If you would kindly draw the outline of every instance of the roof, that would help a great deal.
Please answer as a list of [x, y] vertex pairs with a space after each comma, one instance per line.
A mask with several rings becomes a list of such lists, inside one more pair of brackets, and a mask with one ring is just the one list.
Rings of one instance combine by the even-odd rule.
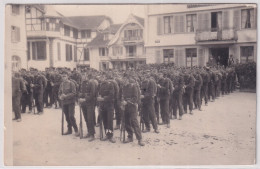
[[113, 21], [108, 17], [104, 15], [100, 15], [98, 16], [78, 16], [64, 17], [62, 18], [62, 22], [66, 25], [67, 25], [81, 29], [97, 29], [100, 24], [106, 19], [110, 20], [111, 23]]
[[111, 24], [113, 25], [109, 25], [111, 26], [107, 28], [104, 30], [104, 32], [108, 32], [112, 34], [116, 34], [117, 30], [118, 31], [122, 24]]
[[108, 39], [109, 40], [104, 40], [104, 37], [105, 33], [98, 33], [96, 37], [89, 43], [88, 42], [88, 46], [92, 47], [95, 46], [103, 46], [101, 47], [106, 46], [107, 46], [110, 40]]
[[139, 17], [135, 15], [132, 16], [135, 18], [143, 27], [144, 25], [144, 18]]
[[52, 17], [59, 18], [64, 16], [62, 15], [58, 12], [56, 11], [52, 5], [46, 5], [45, 8], [45, 12], [46, 12], [44, 16], [45, 17]]

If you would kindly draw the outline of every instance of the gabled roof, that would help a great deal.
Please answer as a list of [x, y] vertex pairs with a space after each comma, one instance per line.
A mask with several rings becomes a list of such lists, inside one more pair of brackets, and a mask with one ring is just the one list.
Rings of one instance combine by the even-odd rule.
[[144, 26], [144, 18], [139, 17], [135, 15], [131, 15], [143, 26]]
[[113, 25], [109, 25], [111, 26], [107, 28], [102, 32], [107, 32], [111, 34], [116, 34], [117, 30], [118, 31], [122, 24], [111, 24]]
[[96, 37], [89, 43], [88, 42], [88, 46], [93, 47], [94, 46], [98, 47], [98, 46], [102, 47], [106, 47], [108, 44], [110, 40], [104, 40], [104, 35], [107, 33], [98, 33]]
[[97, 16], [76, 16], [66, 17], [62, 18], [62, 22], [66, 25], [67, 25], [78, 28], [79, 29], [97, 29], [100, 24], [106, 19], [110, 20], [111, 24], [112, 22], [112, 20], [108, 17], [104, 15], [101, 15]]

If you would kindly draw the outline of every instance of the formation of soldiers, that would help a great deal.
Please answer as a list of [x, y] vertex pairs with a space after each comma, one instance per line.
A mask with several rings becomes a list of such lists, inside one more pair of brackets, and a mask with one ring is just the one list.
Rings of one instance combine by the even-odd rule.
[[[73, 127], [76, 137], [80, 135], [79, 129], [75, 117], [75, 107], [78, 103], [80, 107], [87, 127], [87, 132], [84, 137], [91, 141], [95, 140], [95, 126], [104, 125], [105, 136], [101, 141], [109, 141], [115, 143], [114, 134], [114, 130], [121, 129], [126, 130], [128, 136], [124, 143], [133, 142], [133, 133], [135, 133], [139, 145], [144, 146], [142, 139], [142, 133], [151, 132], [151, 124], [155, 133], [159, 133], [158, 125], [166, 125], [169, 129], [172, 118], [182, 120], [183, 114], [188, 114], [192, 115], [195, 108], [202, 112], [203, 101], [206, 107], [210, 101], [213, 102], [221, 96], [231, 93], [235, 90], [236, 80], [236, 73], [234, 67], [203, 67], [181, 68], [176, 67], [172, 64], [154, 64], [152, 65], [146, 65], [138, 69], [98, 71], [89, 68], [72, 71], [66, 68], [48, 68], [44, 71], [39, 71], [32, 68], [28, 71], [23, 69], [19, 72], [14, 72], [12, 79], [13, 96], [12, 98], [15, 117], [13, 120], [21, 121], [21, 113], [25, 113], [28, 106], [28, 113], [40, 114], [44, 114], [44, 108], [61, 108], [65, 116], [67, 123], [67, 131], [63, 133], [65, 135], [72, 134]], [[96, 117], [95, 112], [96, 107], [98, 111], [98, 117]], [[113, 120], [115, 117], [116, 123], [114, 127]]]

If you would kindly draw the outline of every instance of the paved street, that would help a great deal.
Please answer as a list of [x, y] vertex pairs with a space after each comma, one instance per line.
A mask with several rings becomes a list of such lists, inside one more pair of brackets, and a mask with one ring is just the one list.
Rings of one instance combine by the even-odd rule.
[[[115, 144], [108, 142], [102, 142], [98, 139], [99, 135], [99, 128], [95, 128], [97, 133], [96, 140], [90, 143], [85, 139], [79, 139], [73, 135], [61, 136], [61, 109], [45, 109], [43, 115], [22, 114], [22, 122], [13, 122], [14, 160], [14, 165], [26, 165], [30, 166], [35, 165], [49, 165], [53, 166], [60, 165], [71, 165], [75, 166], [80, 165], [91, 165], [96, 166], [107, 165], [111, 166], [118, 165], [213, 165], [220, 164], [224, 165], [231, 164], [253, 164], [255, 159], [256, 113], [256, 94], [235, 92], [220, 98], [214, 102], [210, 102], [208, 106], [202, 106], [203, 111], [194, 110], [194, 115], [184, 115], [182, 120], [171, 120], [171, 128], [166, 128], [166, 126], [160, 126], [160, 135], [153, 132], [143, 134], [144, 142], [147, 144], [143, 147], [138, 146], [136, 138], [133, 143], [127, 144], [121, 143], [119, 139], [120, 134], [117, 129], [114, 134], [117, 141]], [[76, 114], [77, 123], [79, 123], [79, 110], [77, 105]], [[86, 127], [84, 124], [84, 132], [86, 132]]]

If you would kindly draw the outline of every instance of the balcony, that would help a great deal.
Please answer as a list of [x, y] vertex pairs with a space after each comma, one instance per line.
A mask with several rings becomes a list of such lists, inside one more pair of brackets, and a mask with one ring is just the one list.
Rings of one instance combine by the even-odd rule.
[[60, 32], [56, 31], [50, 31], [40, 30], [38, 31], [27, 31], [27, 36], [28, 38], [39, 37], [49, 37], [56, 38], [61, 36]]
[[128, 43], [143, 43], [143, 37], [141, 37], [135, 36], [137, 37], [131, 36], [133, 37], [122, 37], [122, 41], [127, 44]]
[[109, 56], [109, 59], [112, 61], [139, 61], [139, 60], [141, 61], [146, 59], [146, 56], [144, 55], [136, 55], [130, 56], [126, 55], [128, 56], [122, 55], [120, 56]]
[[218, 41], [235, 41], [239, 38], [237, 38], [237, 33], [235, 29], [225, 29], [221, 30], [215, 29], [210, 29], [212, 30], [205, 31], [201, 31], [197, 30], [195, 37], [196, 42], [201, 42]]

